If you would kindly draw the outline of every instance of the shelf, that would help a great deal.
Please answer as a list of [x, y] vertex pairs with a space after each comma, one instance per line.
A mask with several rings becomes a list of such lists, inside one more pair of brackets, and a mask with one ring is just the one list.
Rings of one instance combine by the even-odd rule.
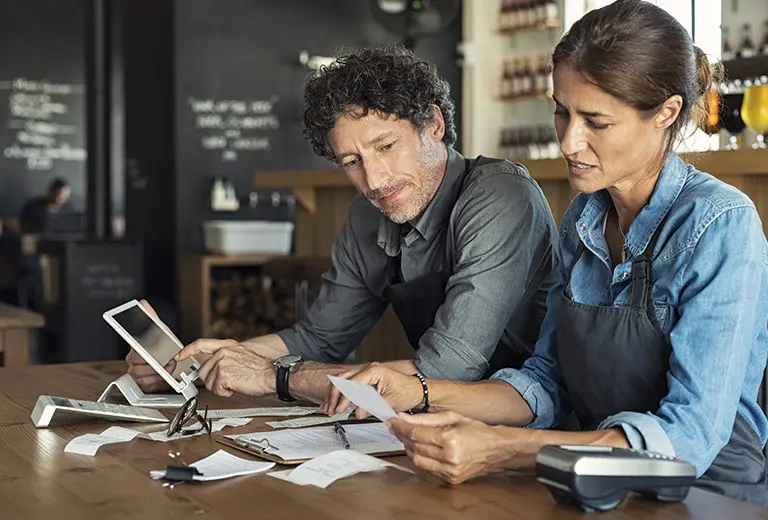
[[550, 100], [552, 99], [551, 95], [547, 94], [526, 94], [528, 95], [514, 96], [500, 96], [498, 99], [501, 101], [507, 101], [530, 100]]
[[[768, 151], [764, 150], [744, 149], [745, 150], [727, 151], [695, 152], [680, 154], [683, 160], [693, 165], [699, 170], [720, 178], [748, 175], [768, 175]], [[555, 159], [527, 160], [516, 161], [525, 165], [534, 179], [539, 180], [563, 180], [568, 178], [568, 172], [563, 158]]]
[[521, 32], [532, 31], [544, 31], [554, 29], [558, 29], [562, 27], [562, 24], [560, 20], [548, 20], [548, 21], [534, 25], [509, 29], [504, 29], [498, 28], [496, 33], [506, 36], [511, 36]]
[[725, 77], [726, 81], [737, 79], [747, 79], [756, 78], [768, 74], [768, 55], [763, 54], [748, 58], [737, 58], [723, 62], [726, 72]]
[[261, 265], [274, 260], [282, 258], [291, 258], [287, 255], [251, 254], [232, 255], [214, 254], [205, 254], [200, 257], [203, 264], [208, 267], [246, 266]]
[[[700, 170], [719, 177], [746, 175], [768, 175], [768, 150], [741, 149], [734, 151], [713, 151], [682, 154], [682, 158]], [[309, 171], [259, 173], [255, 175], [255, 184], [260, 187], [313, 187], [317, 188], [342, 186], [352, 187], [345, 175], [337, 171]], [[521, 161], [529, 170], [534, 179], [567, 179], [567, 169], [562, 158], [550, 159], [528, 160]]]

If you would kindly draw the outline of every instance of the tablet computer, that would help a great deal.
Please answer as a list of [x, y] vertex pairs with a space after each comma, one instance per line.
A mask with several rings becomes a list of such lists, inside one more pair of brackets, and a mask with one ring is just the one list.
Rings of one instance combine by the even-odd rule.
[[164, 367], [184, 346], [178, 339], [159, 319], [150, 313], [135, 299], [103, 313], [103, 318], [159, 375], [163, 377], [173, 390], [180, 393], [193, 381], [197, 378], [198, 362], [193, 358], [188, 358], [178, 363], [173, 373], [168, 372]]

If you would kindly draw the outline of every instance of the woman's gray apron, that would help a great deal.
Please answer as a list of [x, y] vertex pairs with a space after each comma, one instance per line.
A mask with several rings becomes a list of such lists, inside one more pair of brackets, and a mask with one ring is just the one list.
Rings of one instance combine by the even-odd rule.
[[[557, 351], [572, 404], [582, 430], [593, 430], [606, 418], [622, 411], [655, 412], [668, 390], [666, 375], [669, 369], [670, 347], [657, 321], [652, 301], [652, 280], [651, 259], [661, 228], [660, 224], [646, 250], [633, 261], [631, 268], [631, 298], [630, 307], [592, 306], [573, 301], [568, 276], [557, 321]], [[744, 418], [737, 413], [730, 440], [716, 457], [711, 466], [694, 485], [731, 497], [768, 506], [768, 482], [766, 478], [765, 457], [757, 434]], [[570, 274], [585, 248], [582, 242], [569, 269]]]

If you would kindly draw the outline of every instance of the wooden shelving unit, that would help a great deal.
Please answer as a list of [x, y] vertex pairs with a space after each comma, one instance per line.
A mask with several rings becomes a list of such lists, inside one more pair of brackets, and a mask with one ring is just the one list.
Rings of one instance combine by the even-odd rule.
[[497, 33], [501, 35], [509, 36], [528, 31], [544, 31], [554, 29], [562, 29], [562, 20], [548, 20], [548, 21], [534, 25], [521, 27], [512, 29], [503, 29], [501, 28], [497, 29]]
[[[330, 268], [331, 262], [329, 257], [303, 257], [280, 255], [224, 255], [203, 254], [186, 256], [182, 263], [182, 293], [183, 331], [184, 339], [188, 341], [201, 337], [217, 337], [212, 327], [214, 303], [212, 297], [214, 284], [213, 270], [217, 268], [244, 268], [252, 271], [256, 276], [293, 281], [306, 281], [314, 286], [319, 285], [321, 275]], [[254, 309], [255, 314], [259, 311]]]
[[211, 337], [211, 301], [212, 269], [216, 267], [252, 267], [257, 268], [278, 257], [270, 255], [204, 255], [193, 255], [183, 258], [181, 268], [181, 309], [184, 318], [182, 332], [184, 341], [188, 341], [201, 337]]

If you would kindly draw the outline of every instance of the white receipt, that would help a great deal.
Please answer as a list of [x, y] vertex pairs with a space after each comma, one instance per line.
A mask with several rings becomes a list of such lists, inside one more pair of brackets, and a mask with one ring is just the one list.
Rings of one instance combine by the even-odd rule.
[[362, 384], [357, 382], [334, 376], [329, 376], [331, 381], [341, 392], [346, 397], [354, 404], [372, 414], [383, 422], [398, 416], [395, 412], [381, 395], [376, 390], [373, 386]]
[[[166, 442], [188, 438], [208, 433], [203, 429], [198, 432], [186, 435], [178, 433], [168, 438], [166, 429], [148, 433], [133, 429], [120, 426], [113, 426], [99, 434], [86, 434], [72, 439], [65, 447], [65, 452], [94, 456], [101, 446], [114, 443], [128, 442], [137, 437], [144, 439], [161, 442]], [[242, 426], [250, 422], [251, 418], [227, 418], [212, 422], [212, 431], [217, 432], [226, 427], [233, 427]]]
[[267, 422], [265, 423], [274, 428], [299, 428], [308, 426], [312, 426], [348, 420], [354, 409], [354, 407], [350, 407], [346, 410], [338, 414], [331, 416], [309, 417], [303, 417], [295, 419], [290, 419], [281, 421]]
[[[244, 459], [233, 455], [223, 450], [218, 450], [217, 452], [190, 465], [198, 470], [203, 475], [194, 475], [193, 479], [196, 481], [209, 481], [266, 472], [276, 464], [264, 462]], [[154, 479], [160, 479], [165, 477], [165, 470], [152, 470], [149, 475]]]
[[225, 409], [209, 410], [207, 416], [212, 419], [231, 417], [297, 417], [321, 413], [319, 407], [308, 407], [296, 406], [294, 407], [269, 407], [255, 408], [233, 409]]
[[409, 469], [354, 450], [340, 450], [317, 457], [294, 468], [296, 469], [269, 473], [273, 477], [300, 485], [311, 485], [322, 488], [326, 488], [336, 480], [364, 472], [378, 471], [390, 467], [410, 473], [414, 473]]
[[116, 426], [111, 427], [99, 434], [86, 434], [72, 439], [65, 447], [64, 452], [94, 456], [100, 447], [107, 444], [128, 442], [137, 436], [140, 432], [136, 430]]

